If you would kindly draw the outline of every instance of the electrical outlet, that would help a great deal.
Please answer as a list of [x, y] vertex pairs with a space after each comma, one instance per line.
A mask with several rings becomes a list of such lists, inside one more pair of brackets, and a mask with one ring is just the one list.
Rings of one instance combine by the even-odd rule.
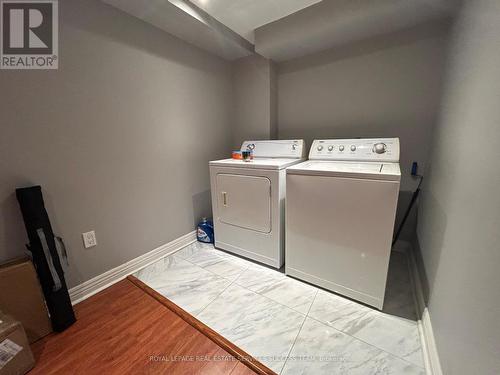
[[82, 233], [82, 236], [85, 248], [90, 248], [96, 246], [97, 244], [96, 238], [95, 231], [90, 231], [88, 232]]

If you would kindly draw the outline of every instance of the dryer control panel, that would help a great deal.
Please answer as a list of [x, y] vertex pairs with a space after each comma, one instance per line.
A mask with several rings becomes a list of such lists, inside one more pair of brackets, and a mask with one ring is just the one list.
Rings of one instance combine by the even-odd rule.
[[256, 141], [244, 141], [241, 147], [241, 151], [252, 150], [254, 158], [304, 158], [306, 154], [304, 140], [258, 140]]
[[314, 140], [309, 153], [309, 159], [316, 160], [339, 160], [362, 161], [376, 161], [399, 162], [400, 147], [399, 144], [399, 138], [371, 138], [369, 139], [342, 139]]

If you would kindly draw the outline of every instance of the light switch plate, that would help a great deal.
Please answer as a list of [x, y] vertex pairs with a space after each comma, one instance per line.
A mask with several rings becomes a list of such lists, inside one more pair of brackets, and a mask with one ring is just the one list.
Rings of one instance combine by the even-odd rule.
[[82, 233], [82, 236], [85, 248], [90, 248], [96, 246], [97, 244], [96, 238], [95, 231], [90, 231], [88, 232]]

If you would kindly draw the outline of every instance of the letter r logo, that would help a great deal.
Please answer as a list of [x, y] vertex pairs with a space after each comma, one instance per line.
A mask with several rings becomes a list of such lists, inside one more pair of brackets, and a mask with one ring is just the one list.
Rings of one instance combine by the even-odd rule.
[[53, 2], [29, 2], [7, 1], [1, 1], [2, 9], [2, 50], [3, 54], [15, 54], [19, 55], [28, 54], [46, 55], [53, 54]]

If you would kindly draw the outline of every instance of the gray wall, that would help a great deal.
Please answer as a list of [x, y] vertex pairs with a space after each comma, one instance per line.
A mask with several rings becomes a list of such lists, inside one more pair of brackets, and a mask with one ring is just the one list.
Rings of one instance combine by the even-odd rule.
[[[56, 71], [0, 71], [0, 242], [0, 261], [22, 253], [27, 240], [14, 192], [16, 187], [38, 184], [42, 185], [49, 214], [56, 233], [64, 237], [70, 256], [70, 267], [67, 274], [70, 286], [74, 286], [191, 231], [199, 217], [210, 212], [208, 160], [224, 157], [231, 148], [231, 103], [232, 98], [231, 65], [113, 8], [98, 1], [60, 0], [60, 68]], [[96, 230], [98, 247], [86, 250], [82, 247], [81, 232]]]
[[[395, 137], [399, 137], [401, 142], [401, 155], [402, 181], [397, 222], [399, 222], [417, 182], [409, 176], [412, 161], [417, 161], [424, 174], [432, 129], [435, 123], [440, 99], [448, 29], [448, 23], [436, 23], [326, 51], [318, 54], [284, 63], [278, 64], [278, 126], [279, 138], [305, 138], [309, 146], [314, 138]], [[409, 239], [414, 232], [415, 221], [412, 215], [402, 235], [402, 239]]]
[[238, 150], [243, 141], [253, 139], [268, 139], [276, 138], [277, 134], [276, 123], [276, 89], [275, 84], [276, 80], [275, 67], [271, 61], [258, 55], [241, 58], [233, 62], [233, 86], [234, 98], [233, 147]]
[[428, 306], [442, 367], [445, 374], [500, 374], [500, 368], [500, 292], [500, 229], [500, 175], [499, 171], [500, 147], [500, 4], [497, 0], [467, 0], [454, 29], [442, 110], [436, 133], [427, 181], [424, 187], [418, 221], [418, 237], [428, 282], [429, 297]]

